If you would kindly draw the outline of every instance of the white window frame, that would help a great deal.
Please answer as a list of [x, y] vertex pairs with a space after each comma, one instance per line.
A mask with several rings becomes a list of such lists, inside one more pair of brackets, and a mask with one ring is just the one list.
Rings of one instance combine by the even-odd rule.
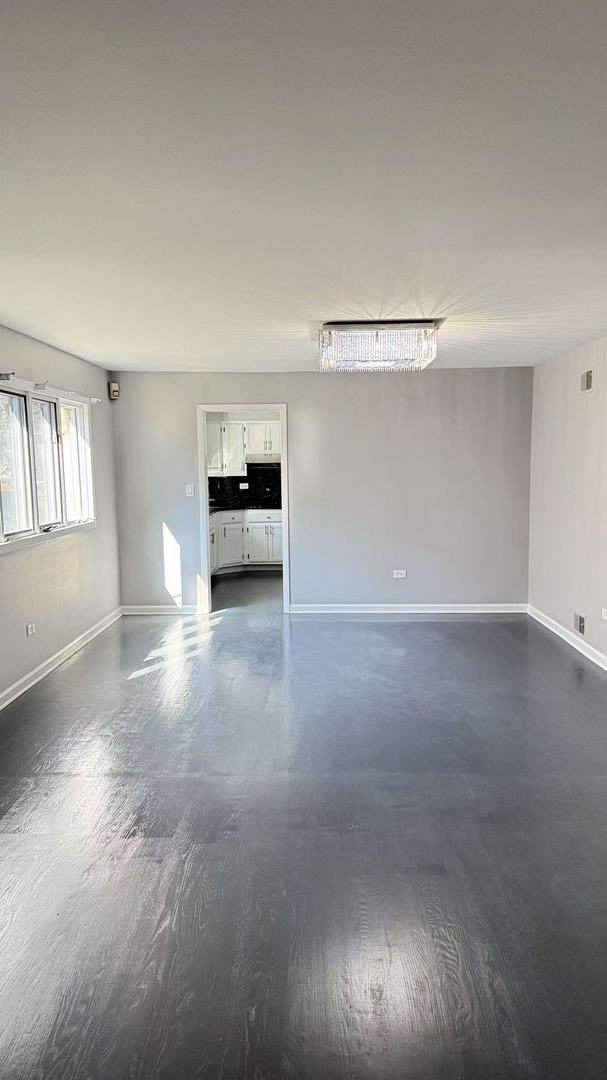
[[[46, 543], [53, 539], [73, 532], [94, 528], [96, 524], [96, 504], [93, 462], [92, 429], [90, 413], [90, 406], [95, 400], [77, 394], [11, 377], [7, 379], [0, 379], [0, 392], [23, 398], [25, 405], [25, 416], [27, 428], [27, 444], [29, 459], [29, 492], [32, 526], [30, 530], [5, 535], [3, 526], [1, 498], [0, 503], [0, 555], [39, 543]], [[61, 439], [61, 405], [78, 405], [84, 407], [84, 421], [88, 440], [90, 463], [90, 494], [93, 512], [93, 517], [67, 523], [65, 472]], [[41, 527], [39, 521], [33, 424], [33, 399], [51, 403], [55, 408], [58, 443], [58, 473], [61, 519], [59, 523]]]

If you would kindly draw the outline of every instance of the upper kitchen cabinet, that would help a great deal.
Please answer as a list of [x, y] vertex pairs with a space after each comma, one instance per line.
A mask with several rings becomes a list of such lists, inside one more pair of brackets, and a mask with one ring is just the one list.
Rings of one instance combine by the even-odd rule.
[[264, 422], [255, 422], [247, 422], [245, 426], [245, 433], [246, 451], [248, 455], [262, 455], [266, 452], [267, 442], [267, 429], [268, 425]]
[[248, 457], [266, 457], [270, 455], [281, 455], [281, 427], [280, 420], [274, 421], [255, 421], [246, 423], [245, 428], [246, 453]]
[[209, 476], [245, 476], [247, 460], [278, 461], [281, 454], [281, 420], [262, 420], [244, 421], [208, 417], [207, 422], [207, 459]]
[[207, 432], [207, 463], [209, 476], [246, 476], [245, 448], [245, 426], [242, 422], [234, 421], [217, 421], [208, 419], [206, 428]]
[[230, 476], [246, 476], [245, 447], [245, 425], [241, 422], [233, 421], [223, 423], [223, 450], [224, 470], [223, 475]]
[[279, 420], [269, 422], [266, 426], [267, 431], [268, 451], [274, 454], [281, 452], [281, 424]]
[[223, 423], [219, 420], [215, 420], [208, 418], [206, 426], [206, 440], [208, 476], [219, 476], [224, 475], [223, 446]]

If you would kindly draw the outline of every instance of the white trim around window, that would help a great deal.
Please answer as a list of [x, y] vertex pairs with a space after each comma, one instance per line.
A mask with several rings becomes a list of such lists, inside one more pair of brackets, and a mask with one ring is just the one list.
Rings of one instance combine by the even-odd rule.
[[90, 404], [93, 399], [11, 377], [0, 379], [0, 554], [18, 550], [85, 528], [95, 527], [95, 518], [91, 443]]

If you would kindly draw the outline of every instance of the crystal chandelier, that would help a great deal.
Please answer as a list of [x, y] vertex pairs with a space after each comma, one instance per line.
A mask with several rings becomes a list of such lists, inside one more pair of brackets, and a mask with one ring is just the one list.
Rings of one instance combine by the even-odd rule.
[[320, 334], [320, 370], [326, 372], [383, 372], [424, 370], [436, 357], [438, 320], [433, 320], [394, 322], [325, 323]]

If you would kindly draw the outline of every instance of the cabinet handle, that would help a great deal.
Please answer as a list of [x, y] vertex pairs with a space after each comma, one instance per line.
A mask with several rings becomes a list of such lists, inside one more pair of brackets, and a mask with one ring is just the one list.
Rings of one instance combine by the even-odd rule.
[[226, 536], [226, 528], [224, 525], [223, 529], [223, 533], [224, 539]]
[[268, 449], [271, 450], [272, 448], [272, 440], [269, 440], [269, 442]]

